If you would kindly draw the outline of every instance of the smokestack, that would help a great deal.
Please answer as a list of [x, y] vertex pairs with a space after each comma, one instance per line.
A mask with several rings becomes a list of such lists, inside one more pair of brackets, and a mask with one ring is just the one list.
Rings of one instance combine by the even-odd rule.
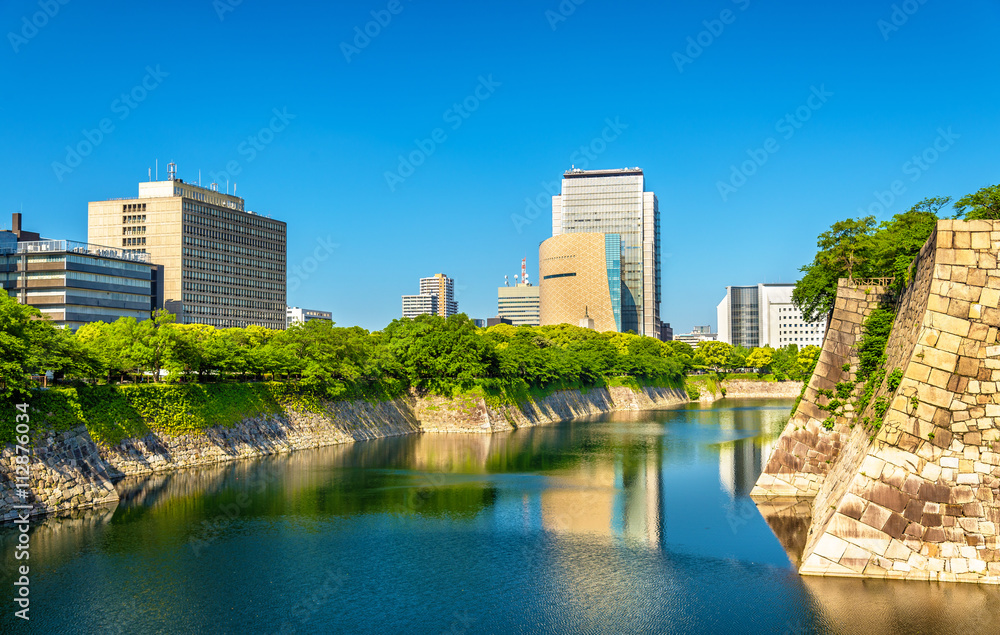
[[16, 235], [20, 233], [21, 229], [21, 221], [22, 217], [21, 213], [12, 213], [12, 232]]

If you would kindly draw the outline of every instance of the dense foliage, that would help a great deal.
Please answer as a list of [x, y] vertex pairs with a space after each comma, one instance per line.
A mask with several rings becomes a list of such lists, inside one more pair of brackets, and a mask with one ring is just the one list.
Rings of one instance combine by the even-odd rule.
[[832, 312], [839, 278], [852, 278], [856, 279], [894, 277], [893, 287], [897, 291], [907, 285], [910, 266], [936, 225], [938, 213], [951, 200], [946, 198], [927, 198], [907, 211], [877, 225], [873, 216], [839, 221], [818, 237], [817, 245], [819, 249], [813, 261], [800, 269], [805, 275], [799, 280], [793, 293], [793, 301], [800, 309], [806, 322], [820, 321]]
[[84, 325], [74, 335], [37, 318], [37, 312], [4, 296], [0, 346], [4, 346], [6, 365], [0, 368], [8, 394], [31, 387], [30, 375], [50, 370], [62, 377], [82, 379], [88, 384], [143, 383], [209, 383], [275, 380], [292, 382], [331, 397], [367, 396], [376, 390], [394, 395], [409, 386], [443, 394], [484, 384], [492, 386], [604, 385], [611, 378], [629, 377], [652, 381], [681, 381], [691, 361], [676, 346], [638, 335], [595, 331], [568, 325], [537, 327], [497, 326], [482, 330], [462, 314], [446, 318], [429, 315], [395, 320], [381, 331], [371, 332], [359, 327], [338, 328], [329, 321], [314, 320], [282, 331], [256, 327], [221, 329], [200, 325], [178, 325], [173, 315], [162, 312], [143, 322], [130, 318]]
[[[681, 345], [677, 347], [679, 354], [687, 358], [690, 366], [695, 369], [712, 370], [718, 373], [734, 372], [749, 369], [756, 370], [759, 375], [768, 375], [779, 381], [789, 380], [804, 381], [810, 376], [820, 353], [820, 346], [807, 346], [800, 348], [795, 344], [776, 349], [769, 347], [761, 347], [749, 349], [717, 341], [699, 342], [695, 349], [681, 342], [671, 342], [670, 345]], [[680, 347], [687, 347], [687, 351]]]

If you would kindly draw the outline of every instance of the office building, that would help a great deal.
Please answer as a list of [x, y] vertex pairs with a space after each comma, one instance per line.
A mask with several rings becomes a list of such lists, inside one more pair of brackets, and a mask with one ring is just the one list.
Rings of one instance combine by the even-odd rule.
[[660, 322], [659, 337], [660, 340], [665, 342], [672, 341], [674, 336], [674, 333], [670, 323]]
[[332, 313], [327, 311], [312, 310], [308, 309], [303, 309], [299, 307], [286, 307], [286, 327], [290, 327], [295, 324], [303, 324], [309, 321], [316, 320], [321, 320], [332, 321]]
[[592, 321], [594, 328], [599, 331], [623, 331], [622, 307], [623, 285], [621, 279], [621, 245], [616, 234], [588, 233], [567, 233], [547, 239], [539, 247], [540, 279], [540, 321], [541, 325], [566, 324], [578, 325], [584, 320]]
[[507, 318], [499, 316], [493, 317], [487, 319], [486, 323], [487, 327], [495, 326], [500, 324], [513, 325], [511, 321]]
[[436, 307], [436, 314], [442, 317], [448, 317], [458, 313], [458, 304], [454, 298], [454, 280], [440, 273], [433, 276], [420, 279], [420, 294], [427, 294], [436, 296], [437, 300]]
[[131, 317], [140, 320], [148, 319], [156, 300], [158, 285], [157, 268], [149, 262], [149, 254], [67, 240], [44, 240], [36, 233], [21, 230], [21, 214], [14, 214], [11, 231], [0, 231], [0, 286], [19, 302], [36, 307], [56, 325], [74, 330], [85, 324], [99, 321], [112, 322], [121, 317]]
[[119, 246], [122, 250], [149, 254], [150, 260], [164, 268], [163, 307], [178, 316], [178, 323], [207, 324], [218, 327], [241, 327], [253, 324], [276, 329], [286, 328], [286, 223], [245, 210], [243, 198], [219, 192], [215, 186], [204, 188], [176, 178], [176, 169], [171, 163], [168, 180], [139, 183], [138, 197], [89, 202], [89, 242]]
[[709, 324], [704, 326], [697, 326], [692, 329], [691, 333], [675, 335], [673, 340], [684, 342], [695, 348], [700, 342], [707, 341], [716, 341], [718, 338], [718, 334], [713, 332]]
[[419, 315], [426, 314], [437, 315], [437, 296], [428, 294], [420, 294], [416, 295], [402, 295], [402, 316], [405, 318], [414, 318]]
[[440, 273], [430, 277], [421, 278], [419, 282], [419, 295], [402, 295], [402, 313], [404, 318], [412, 318], [422, 314], [432, 314], [447, 318], [458, 313], [458, 304], [454, 297], [454, 280]]
[[515, 283], [513, 287], [507, 285], [505, 275], [505, 286], [498, 288], [498, 316], [509, 319], [515, 325], [540, 326], [540, 288], [533, 286], [528, 280], [526, 269], [526, 262], [523, 258], [520, 279], [515, 274]]
[[755, 286], [727, 287], [727, 294], [717, 308], [719, 325], [718, 340], [732, 344], [749, 348], [770, 346], [775, 349], [795, 344], [801, 347], [809, 345], [822, 346], [826, 328], [826, 319], [811, 323], [804, 322], [801, 312], [793, 305], [791, 297], [795, 284], [759, 284]]
[[[578, 233], [615, 235], [620, 243], [621, 281], [621, 314], [617, 329], [658, 338], [660, 326], [659, 311], [661, 298], [660, 237], [658, 202], [654, 193], [645, 191], [644, 174], [638, 167], [615, 170], [570, 170], [564, 174], [560, 195], [553, 196], [552, 237]], [[544, 277], [541, 281], [544, 306], [545, 282]], [[600, 326], [603, 319], [593, 316]]]

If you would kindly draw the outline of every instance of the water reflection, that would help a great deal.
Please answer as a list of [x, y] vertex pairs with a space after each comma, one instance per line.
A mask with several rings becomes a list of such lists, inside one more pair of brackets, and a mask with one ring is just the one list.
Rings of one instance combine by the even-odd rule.
[[[747, 496], [788, 416], [789, 401], [722, 403], [654, 412], [624, 412], [499, 435], [427, 435], [384, 439], [121, 481], [118, 509], [95, 510], [69, 518], [38, 521], [32, 535], [32, 581], [42, 632], [202, 632], [208, 628], [232, 632], [675, 632], [679, 633], [948, 632], [978, 633], [979, 620], [998, 619], [998, 591], [869, 581], [800, 579], [786, 555], [806, 538], [798, 509], [789, 506], [757, 509]], [[10, 554], [16, 533], [0, 527], [0, 548]], [[4, 632], [11, 616], [1, 615]]]

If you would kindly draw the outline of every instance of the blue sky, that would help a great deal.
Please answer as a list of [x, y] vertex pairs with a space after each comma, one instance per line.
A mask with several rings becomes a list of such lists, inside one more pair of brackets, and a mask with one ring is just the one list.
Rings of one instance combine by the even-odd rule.
[[[550, 206], [532, 220], [525, 216], [526, 201], [542, 194], [614, 121], [618, 136], [587, 161], [590, 168], [642, 167], [660, 202], [663, 237], [663, 319], [684, 333], [697, 324], [715, 324], [715, 308], [727, 285], [794, 281], [815, 252], [815, 238], [833, 222], [869, 208], [882, 220], [927, 196], [959, 196], [996, 182], [1000, 126], [995, 35], [1000, 6], [995, 0], [812, 3], [748, 0], [688, 3], [581, 1], [430, 2], [421, 0], [322, 3], [221, 0], [94, 4], [75, 0], [7, 1], [0, 8], [0, 148], [0, 223], [9, 227], [9, 213], [23, 208], [27, 227], [53, 238], [86, 239], [87, 201], [134, 195], [157, 158], [162, 179], [169, 161], [177, 162], [181, 179], [206, 183], [235, 161], [237, 192], [252, 209], [287, 221], [290, 276], [289, 304], [331, 310], [338, 324], [379, 328], [400, 314], [400, 294], [417, 292], [417, 278], [442, 271], [456, 280], [461, 311], [480, 318], [496, 314], [496, 288], [527, 258], [532, 279], [537, 279], [537, 245], [550, 235]], [[401, 180], [386, 178], [409, 155], [436, 138], [433, 152]], [[107, 134], [72, 168], [66, 146], [79, 147], [106, 118]], [[467, 97], [474, 110], [454, 111]], [[365, 27], [374, 37], [354, 39]]]

